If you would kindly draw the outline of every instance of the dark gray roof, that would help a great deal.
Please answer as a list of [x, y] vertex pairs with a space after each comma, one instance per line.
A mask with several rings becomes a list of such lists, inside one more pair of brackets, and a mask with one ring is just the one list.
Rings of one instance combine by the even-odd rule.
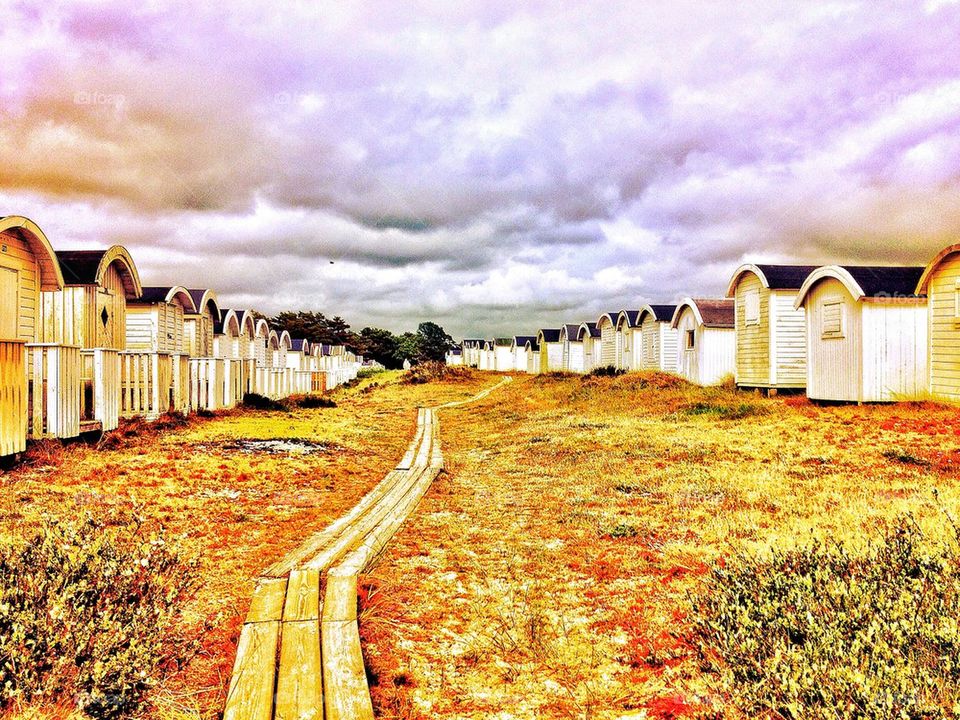
[[735, 305], [733, 300], [727, 299], [693, 299], [700, 313], [706, 327], [731, 328], [735, 327]]
[[562, 327], [566, 329], [566, 333], [568, 340], [572, 337], [575, 338], [578, 333], [580, 325], [578, 322], [574, 324], [566, 324]]
[[798, 290], [806, 279], [818, 266], [794, 265], [779, 265], [757, 264], [756, 267], [763, 273], [770, 289], [775, 290], [785, 289], [790, 290]]
[[309, 348], [309, 343], [304, 339], [292, 339], [291, 344], [291, 350], [299, 352], [303, 351], [306, 344]]
[[847, 266], [842, 266], [856, 281], [867, 297], [908, 296], [915, 296], [918, 281], [923, 273], [925, 267], [905, 266]]
[[581, 328], [585, 326], [591, 338], [597, 338], [601, 336], [601, 333], [595, 322], [586, 322], [581, 324]]
[[97, 275], [100, 264], [107, 250], [89, 250], [85, 251], [55, 251], [65, 282], [72, 285], [97, 284]]
[[648, 306], [653, 310], [654, 319], [658, 321], [670, 322], [676, 310], [677, 305], [659, 304], [652, 304]]
[[524, 346], [528, 341], [536, 344], [536, 336], [515, 336], [514, 341], [517, 346]]
[[539, 331], [541, 335], [542, 334], [544, 342], [551, 343], [559, 342], [560, 334], [560, 329], [553, 328], [555, 329], [542, 329]]
[[640, 310], [624, 310], [623, 313], [626, 317], [627, 321], [627, 325], [632, 328], [637, 326], [637, 321], [639, 314]]

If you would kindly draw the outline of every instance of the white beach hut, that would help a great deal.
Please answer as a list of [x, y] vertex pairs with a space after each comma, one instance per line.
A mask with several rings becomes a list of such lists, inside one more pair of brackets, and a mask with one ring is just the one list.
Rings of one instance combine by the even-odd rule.
[[686, 298], [677, 306], [671, 324], [679, 332], [678, 373], [691, 382], [703, 386], [719, 384], [725, 378], [733, 375], [735, 367], [735, 344], [734, 301], [725, 299], [696, 299]]

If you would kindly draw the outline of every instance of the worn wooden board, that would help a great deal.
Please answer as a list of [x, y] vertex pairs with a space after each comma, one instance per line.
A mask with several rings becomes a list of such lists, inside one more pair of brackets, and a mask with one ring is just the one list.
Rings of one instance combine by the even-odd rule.
[[237, 654], [227, 698], [223, 720], [271, 720], [273, 709], [274, 687], [276, 668], [276, 657], [280, 631], [280, 621], [245, 624], [241, 632]]
[[275, 720], [323, 720], [323, 702], [320, 627], [319, 619], [282, 623], [282, 635], [277, 682]]
[[283, 614], [283, 620], [286, 622], [318, 619], [320, 610], [319, 605], [320, 574], [318, 570], [303, 569], [292, 571], [289, 577]]
[[358, 628], [356, 621], [323, 622], [322, 631], [324, 706], [326, 720], [372, 720], [374, 716], [363, 661]]
[[258, 582], [253, 594], [245, 623], [253, 623], [282, 620], [287, 582], [286, 578], [261, 578]]

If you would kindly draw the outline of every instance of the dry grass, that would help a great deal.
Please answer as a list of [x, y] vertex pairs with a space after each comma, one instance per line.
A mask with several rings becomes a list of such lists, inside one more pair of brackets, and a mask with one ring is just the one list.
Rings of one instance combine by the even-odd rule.
[[[137, 425], [98, 450], [81, 444], [46, 443], [33, 449], [28, 465], [0, 476], [0, 539], [23, 534], [45, 514], [70, 515], [87, 510], [95, 514], [117, 507], [133, 509], [150, 523], [162, 523], [189, 553], [198, 556], [202, 588], [186, 612], [194, 628], [211, 627], [201, 654], [156, 690], [152, 718], [218, 718], [232, 665], [238, 634], [253, 585], [252, 578], [314, 532], [344, 513], [396, 463], [410, 440], [415, 426], [415, 407], [466, 398], [490, 381], [478, 376], [457, 383], [401, 384], [396, 373], [383, 373], [331, 394], [338, 407], [277, 412], [235, 411], [159, 433]], [[238, 439], [305, 439], [319, 444], [311, 454], [249, 452], [233, 447]], [[19, 708], [12, 713], [26, 718], [71, 716], [71, 709]]]
[[367, 581], [362, 628], [378, 711], [382, 717], [674, 718], [711, 706], [723, 717], [738, 717], [711, 689], [687, 644], [689, 593], [700, 587], [708, 566], [744, 550], [791, 547], [818, 536], [861, 548], [897, 515], [909, 511], [934, 538], [946, 532], [944, 513], [960, 514], [960, 412], [938, 404], [818, 407], [799, 397], [767, 399], [726, 389], [695, 389], [667, 376], [633, 374], [614, 378], [524, 377], [479, 403], [442, 412], [441, 436], [449, 473], [439, 479]]

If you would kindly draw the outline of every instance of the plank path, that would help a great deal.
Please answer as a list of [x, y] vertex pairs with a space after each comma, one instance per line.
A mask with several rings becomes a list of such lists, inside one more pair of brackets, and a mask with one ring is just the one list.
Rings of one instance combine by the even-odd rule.
[[240, 637], [223, 717], [227, 720], [372, 720], [373, 712], [362, 655], [357, 618], [358, 576], [372, 565], [444, 467], [439, 441], [437, 410], [477, 401], [512, 380], [507, 377], [467, 400], [419, 409], [415, 435], [400, 463], [351, 510], [263, 572], [258, 579]]

